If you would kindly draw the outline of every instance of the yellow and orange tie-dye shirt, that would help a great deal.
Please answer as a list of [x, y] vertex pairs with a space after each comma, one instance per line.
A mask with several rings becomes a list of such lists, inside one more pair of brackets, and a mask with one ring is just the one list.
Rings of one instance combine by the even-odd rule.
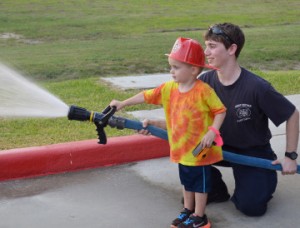
[[189, 166], [196, 166], [213, 164], [223, 159], [221, 146], [213, 146], [210, 148], [206, 148], [199, 156], [195, 157], [193, 156], [192, 152], [201, 140], [208, 130], [208, 127], [212, 125], [213, 121], [215, 115], [226, 111], [225, 107], [218, 97], [213, 89], [207, 84], [199, 80], [197, 80], [193, 88], [189, 91], [185, 93], [181, 93], [178, 88], [178, 83], [171, 81], [165, 83], [156, 88], [144, 91], [145, 102], [151, 104], [162, 105], [164, 109], [167, 127], [168, 138], [170, 146], [170, 159], [174, 162]]

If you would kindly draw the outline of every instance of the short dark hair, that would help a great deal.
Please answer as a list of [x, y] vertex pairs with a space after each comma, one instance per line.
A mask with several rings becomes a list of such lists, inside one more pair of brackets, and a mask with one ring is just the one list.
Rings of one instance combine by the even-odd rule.
[[206, 31], [204, 35], [204, 39], [205, 41], [210, 40], [212, 40], [223, 43], [227, 50], [233, 43], [237, 45], [237, 49], [235, 53], [237, 59], [244, 45], [245, 41], [245, 37], [243, 32], [240, 28], [240, 27], [231, 23], [222, 23], [220, 24], [216, 24], [212, 26]]

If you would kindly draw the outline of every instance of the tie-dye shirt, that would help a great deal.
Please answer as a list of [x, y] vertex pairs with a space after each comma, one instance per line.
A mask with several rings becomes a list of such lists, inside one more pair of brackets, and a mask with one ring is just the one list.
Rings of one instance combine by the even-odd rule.
[[223, 159], [221, 146], [214, 146], [204, 149], [197, 158], [193, 156], [192, 152], [201, 140], [208, 130], [208, 127], [212, 125], [215, 115], [226, 111], [226, 109], [212, 88], [207, 84], [197, 79], [194, 86], [190, 91], [183, 93], [180, 92], [178, 88], [178, 83], [171, 81], [165, 83], [156, 88], [144, 91], [145, 102], [151, 104], [162, 105], [164, 109], [167, 127], [168, 138], [170, 146], [170, 159], [174, 162], [189, 166], [196, 166], [213, 164]]

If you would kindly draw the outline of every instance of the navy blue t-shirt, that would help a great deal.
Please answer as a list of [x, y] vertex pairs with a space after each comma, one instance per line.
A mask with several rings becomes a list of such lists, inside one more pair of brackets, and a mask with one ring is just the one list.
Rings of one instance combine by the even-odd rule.
[[287, 99], [281, 94], [276, 91], [269, 82], [247, 70], [242, 68], [241, 74], [237, 81], [234, 84], [227, 86], [222, 85], [218, 79], [217, 72], [213, 70], [203, 73], [200, 77], [201, 80], [209, 84], [216, 92], [220, 99], [226, 107], [227, 111], [225, 119], [220, 130], [222, 136], [224, 141], [224, 146], [228, 146], [239, 149], [248, 149], [266, 145], [268, 144], [272, 136], [268, 124], [268, 118], [277, 126], [289, 119], [295, 110], [296, 107]]

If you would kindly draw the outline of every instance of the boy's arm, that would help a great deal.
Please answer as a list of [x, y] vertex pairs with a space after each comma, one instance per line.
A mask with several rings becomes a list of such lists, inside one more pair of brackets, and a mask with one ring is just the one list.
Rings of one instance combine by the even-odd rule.
[[127, 106], [129, 106], [137, 104], [143, 103], [145, 102], [144, 97], [144, 92], [141, 92], [123, 101], [113, 100], [110, 102], [110, 107], [115, 106], [117, 110], [119, 110]]
[[217, 114], [216, 114], [212, 125], [211, 126], [217, 130], [219, 131], [219, 129], [220, 129], [223, 122], [225, 118], [226, 114], [226, 112], [221, 113]]

